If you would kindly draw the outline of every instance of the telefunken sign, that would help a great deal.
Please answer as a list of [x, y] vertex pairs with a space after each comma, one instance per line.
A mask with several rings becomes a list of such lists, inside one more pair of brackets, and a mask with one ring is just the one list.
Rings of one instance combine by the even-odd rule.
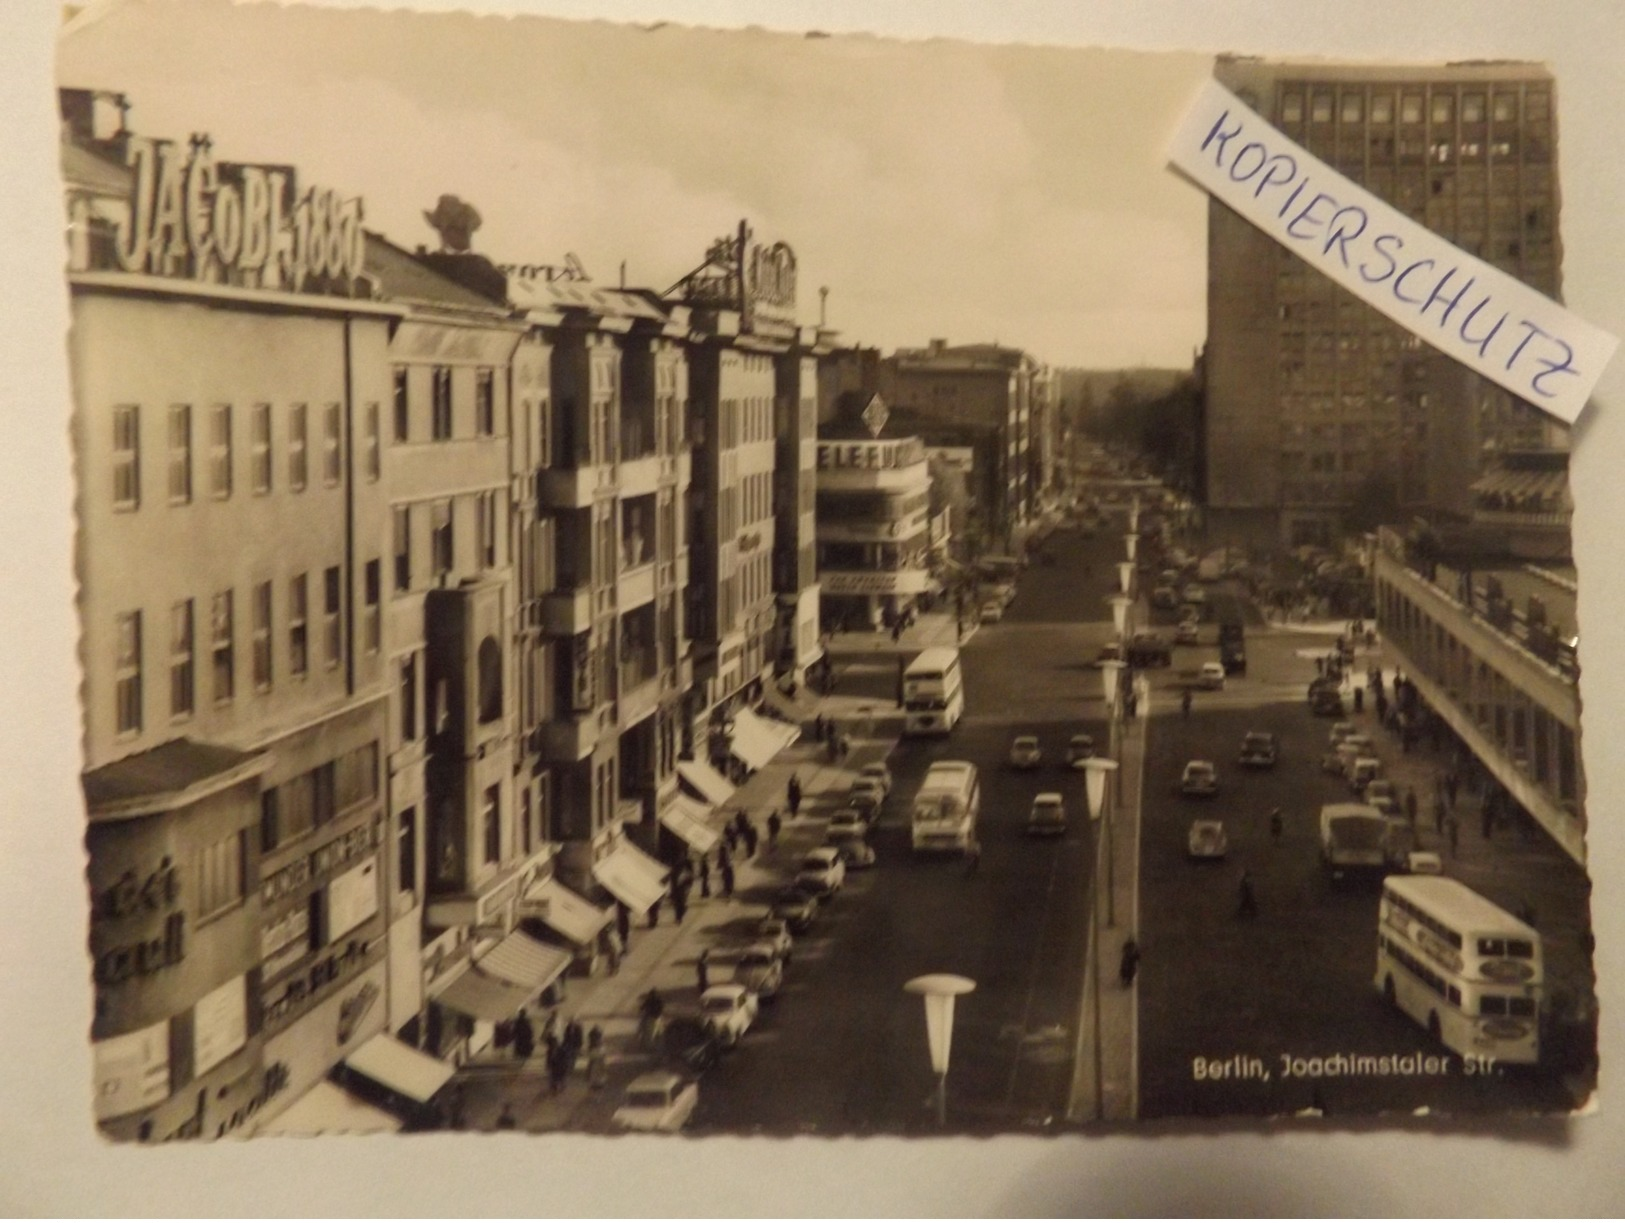
[[126, 271], [285, 291], [353, 295], [364, 265], [363, 209], [359, 198], [344, 199], [332, 189], [312, 188], [298, 193], [294, 168], [217, 162], [208, 136], [196, 135], [187, 144], [130, 136], [125, 156], [132, 175], [128, 212], [117, 224], [116, 249], [119, 265]]

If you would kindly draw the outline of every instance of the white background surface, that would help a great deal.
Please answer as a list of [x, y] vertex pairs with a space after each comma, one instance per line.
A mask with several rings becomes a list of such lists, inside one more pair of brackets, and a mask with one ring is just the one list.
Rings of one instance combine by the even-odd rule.
[[[1147, 1127], [1102, 1137], [966, 1140], [677, 1140], [494, 1136], [253, 1141], [163, 1150], [105, 1146], [91, 1128], [77, 708], [61, 208], [50, 53], [56, 13], [49, 0], [8, 5], [0, 55], [0, 143], [7, 172], [0, 190], [0, 283], [6, 286], [5, 325], [0, 328], [0, 497], [5, 509], [0, 665], [0, 1036], [0, 1212], [25, 1214], [751, 1215], [1178, 1214], [1615, 1214], [1625, 1209], [1620, 1108], [1581, 1120], [1473, 1125]], [[901, 36], [1386, 59], [1545, 59], [1558, 75], [1566, 304], [1615, 335], [1625, 334], [1625, 191], [1617, 123], [1625, 110], [1625, 8], [1612, 0], [1460, 3], [1412, 0], [1084, 3], [1043, 0], [908, 2], [779, 0], [756, 4], [689, 0], [479, 0], [478, 9], [835, 32], [864, 29]], [[1573, 470], [1592, 864], [1603, 1043], [1602, 1101], [1617, 1093], [1625, 930], [1624, 755], [1616, 749], [1625, 696], [1625, 593], [1616, 524], [1625, 505], [1625, 361], [1615, 360], [1577, 431]]]

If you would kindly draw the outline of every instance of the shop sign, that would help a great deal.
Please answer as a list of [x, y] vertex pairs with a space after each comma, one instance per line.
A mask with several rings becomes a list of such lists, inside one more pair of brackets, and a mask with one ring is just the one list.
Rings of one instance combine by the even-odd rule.
[[165, 1019], [143, 1029], [95, 1042], [92, 1046], [95, 1080], [95, 1111], [98, 1122], [120, 1117], [161, 1103], [169, 1095], [170, 1073], [169, 1048], [169, 1021]]
[[845, 469], [890, 469], [910, 466], [924, 460], [924, 449], [918, 438], [862, 441], [820, 442], [817, 449], [817, 467], [822, 470]]
[[247, 1041], [247, 1024], [245, 978], [239, 976], [207, 994], [197, 1002], [194, 1008], [194, 1075], [202, 1075], [242, 1048]]
[[357, 1030], [359, 1025], [381, 994], [380, 988], [372, 980], [365, 980], [355, 993], [340, 1002], [336, 1035], [338, 1044], [341, 1048], [349, 1042]]
[[872, 573], [850, 572], [822, 573], [819, 578], [825, 595], [883, 595], [919, 593], [925, 589], [926, 573], [922, 570], [905, 570], [896, 572]]
[[93, 933], [113, 923], [152, 914], [165, 914], [161, 930], [144, 937], [120, 942], [96, 952], [93, 964], [93, 978], [99, 986], [114, 986], [139, 976], [150, 975], [181, 962], [185, 954], [186, 914], [175, 910], [180, 894], [179, 872], [167, 854], [156, 868], [145, 875], [128, 868], [114, 884], [91, 895]]
[[755, 244], [750, 249], [746, 279], [747, 310], [754, 318], [794, 324], [797, 289], [796, 256], [787, 243], [779, 242], [769, 246]]
[[118, 220], [115, 251], [123, 271], [289, 291], [352, 295], [364, 268], [365, 243], [360, 199], [345, 199], [331, 189], [313, 188], [298, 193], [294, 168], [216, 162], [208, 135], [195, 135], [186, 143], [131, 136], [125, 151], [133, 185], [127, 213]]
[[373, 859], [333, 879], [327, 891], [329, 939], [337, 939], [376, 914], [379, 907], [377, 859]]

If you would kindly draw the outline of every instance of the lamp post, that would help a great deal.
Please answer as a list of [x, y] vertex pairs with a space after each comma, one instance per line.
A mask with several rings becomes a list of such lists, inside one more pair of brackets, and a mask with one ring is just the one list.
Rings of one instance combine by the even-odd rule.
[[1112, 596], [1107, 600], [1112, 608], [1114, 626], [1120, 640], [1126, 641], [1126, 634], [1128, 619], [1128, 612], [1132, 601], [1125, 593]]
[[954, 999], [975, 989], [975, 982], [968, 978], [952, 974], [938, 973], [913, 978], [904, 984], [905, 991], [922, 996], [924, 1000], [930, 1060], [936, 1079], [936, 1108], [938, 1126], [946, 1127], [946, 1076], [948, 1071], [954, 1015]]
[[1137, 549], [1139, 535], [1133, 531], [1124, 536], [1127, 559], [1131, 562], [1136, 561]]
[[1125, 595], [1129, 594], [1135, 565], [1129, 561], [1122, 561], [1117, 563], [1117, 567], [1121, 593]]
[[[1101, 667], [1109, 729], [1108, 757], [1102, 761], [1092, 756], [1083, 763], [1090, 771], [1088, 779], [1092, 819], [1099, 819], [1101, 812], [1095, 791], [1098, 787], [1102, 791], [1101, 802], [1106, 783], [1105, 772], [1115, 772], [1120, 748], [1120, 714], [1122, 706], [1121, 677], [1125, 664], [1109, 660]], [[1114, 859], [1111, 821], [1112, 807], [1108, 805], [1100, 839], [1106, 845], [1107, 905], [1107, 925], [1115, 926], [1114, 877]], [[1102, 774], [1098, 779], [1095, 775], [1097, 770]]]
[[[1107, 778], [1119, 768], [1115, 760], [1091, 757], [1082, 762], [1086, 770], [1086, 795], [1091, 821], [1097, 823], [1096, 896], [1094, 906], [1094, 919], [1091, 923], [1093, 972], [1090, 983], [1093, 1007], [1093, 1048], [1095, 1120], [1103, 1120], [1103, 1056], [1101, 1022], [1100, 983], [1102, 973], [1099, 869], [1100, 845], [1104, 844], [1109, 869], [1110, 858], [1109, 809], [1106, 805]], [[1106, 890], [1109, 902], [1112, 886], [1108, 883]], [[1101, 823], [1103, 808], [1107, 819]]]

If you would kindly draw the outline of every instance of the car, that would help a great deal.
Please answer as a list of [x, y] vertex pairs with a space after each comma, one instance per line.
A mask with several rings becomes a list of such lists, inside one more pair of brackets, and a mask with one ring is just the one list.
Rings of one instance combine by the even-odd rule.
[[869, 868], [875, 865], [877, 859], [874, 849], [863, 840], [847, 840], [838, 846], [843, 862], [848, 870]]
[[1216, 661], [1208, 661], [1201, 664], [1197, 677], [1197, 686], [1205, 690], [1220, 690], [1224, 688], [1226, 676], [1223, 665]]
[[862, 841], [869, 834], [869, 821], [862, 812], [848, 808], [836, 812], [831, 818], [826, 828], [825, 838], [829, 845], [838, 845], [855, 840]]
[[877, 779], [860, 777], [853, 783], [847, 799], [847, 807], [858, 812], [867, 820], [877, 818], [886, 797], [886, 791]]
[[985, 625], [998, 623], [1002, 620], [1004, 608], [1003, 603], [995, 599], [983, 603], [980, 609], [979, 617], [980, 623]]
[[1143, 668], [1167, 666], [1171, 664], [1172, 656], [1171, 649], [1167, 642], [1157, 634], [1149, 631], [1143, 631], [1135, 634], [1130, 640], [1126, 652], [1126, 660], [1130, 665]]
[[1311, 693], [1310, 700], [1311, 713], [1317, 716], [1327, 716], [1340, 718], [1347, 712], [1341, 694], [1336, 687], [1323, 687], [1315, 688]]
[[1034, 798], [1026, 824], [1026, 834], [1035, 836], [1040, 835], [1058, 836], [1066, 833], [1067, 821], [1063, 796], [1056, 792], [1043, 792]]
[[1199, 643], [1199, 625], [1197, 621], [1191, 620], [1183, 620], [1176, 628], [1174, 638], [1176, 644], [1187, 645], [1195, 645]]
[[1362, 801], [1388, 819], [1397, 819], [1401, 816], [1398, 803], [1390, 796], [1379, 795], [1375, 798], [1366, 798], [1362, 797]]
[[1094, 741], [1091, 735], [1080, 733], [1074, 735], [1069, 739], [1066, 757], [1069, 767], [1081, 767], [1082, 762], [1094, 756]]
[[831, 896], [844, 885], [845, 867], [837, 848], [826, 846], [810, 851], [803, 858], [796, 877], [796, 882], [823, 896]]
[[806, 933], [818, 915], [820, 903], [818, 895], [798, 886], [790, 886], [781, 890], [775, 897], [771, 911], [773, 917], [783, 920], [791, 931], [796, 934]]
[[1192, 760], [1185, 765], [1179, 785], [1179, 790], [1182, 795], [1190, 797], [1214, 797], [1218, 791], [1218, 778], [1215, 766], [1210, 761]]
[[1223, 860], [1228, 851], [1228, 839], [1222, 821], [1214, 819], [1198, 819], [1193, 822], [1189, 830], [1187, 844], [1188, 856], [1197, 860]]
[[1427, 851], [1412, 851], [1407, 855], [1406, 864], [1409, 873], [1416, 874], [1439, 875], [1443, 873], [1442, 861], [1438, 853]]
[[1038, 739], [1035, 735], [1017, 735], [1012, 742], [1009, 753], [1009, 761], [1012, 767], [1023, 769], [1034, 769], [1040, 764], [1042, 755]]
[[1351, 792], [1357, 796], [1362, 795], [1367, 784], [1374, 779], [1380, 776], [1382, 767], [1380, 760], [1369, 756], [1360, 756], [1353, 761], [1348, 773], [1348, 785]]
[[1345, 738], [1343, 742], [1356, 748], [1360, 756], [1377, 756], [1376, 744], [1368, 734], [1356, 733]]
[[725, 1047], [735, 1047], [755, 1021], [759, 1008], [757, 996], [745, 986], [737, 981], [710, 986], [700, 997], [699, 1002], [701, 1022], [707, 1033], [715, 1038]]
[[1014, 600], [1018, 590], [1014, 583], [1004, 582], [996, 584], [993, 588], [993, 595], [1006, 609]]
[[883, 794], [889, 796], [893, 783], [891, 771], [884, 761], [873, 761], [862, 766], [858, 775], [858, 780], [870, 780], [878, 783], [882, 790]]
[[760, 999], [771, 999], [777, 995], [782, 986], [784, 969], [782, 961], [769, 943], [755, 943], [746, 948], [735, 963], [734, 980], [743, 985]]
[[1152, 591], [1151, 604], [1154, 608], [1168, 610], [1176, 609], [1179, 604], [1179, 597], [1177, 589], [1170, 585], [1159, 585]]
[[1369, 780], [1366, 785], [1361, 800], [1374, 807], [1380, 801], [1385, 801], [1394, 805], [1397, 811], [1398, 797], [1394, 782], [1390, 779], [1379, 776]]
[[612, 1115], [612, 1123], [617, 1129], [640, 1132], [678, 1132], [689, 1120], [698, 1104], [698, 1083], [667, 1071], [654, 1071], [637, 1076], [627, 1087], [622, 1102]]
[[1206, 603], [1207, 598], [1205, 589], [1199, 584], [1193, 582], [1187, 584], [1182, 591], [1182, 602], [1186, 604], [1201, 606]]
[[1345, 721], [1340, 721], [1333, 724], [1329, 736], [1328, 745], [1330, 749], [1334, 749], [1345, 739], [1357, 733], [1357, 729], [1353, 723]]
[[763, 919], [756, 930], [757, 941], [770, 947], [774, 953], [787, 967], [790, 962], [794, 943], [793, 933], [788, 922], [780, 917], [770, 916]]
[[1252, 768], [1273, 768], [1277, 762], [1278, 750], [1278, 742], [1274, 733], [1253, 731], [1245, 734], [1241, 745], [1238, 761], [1241, 766]]
[[1125, 653], [1122, 645], [1117, 642], [1109, 642], [1100, 647], [1094, 665], [1099, 666], [1109, 662], [1125, 663]]

